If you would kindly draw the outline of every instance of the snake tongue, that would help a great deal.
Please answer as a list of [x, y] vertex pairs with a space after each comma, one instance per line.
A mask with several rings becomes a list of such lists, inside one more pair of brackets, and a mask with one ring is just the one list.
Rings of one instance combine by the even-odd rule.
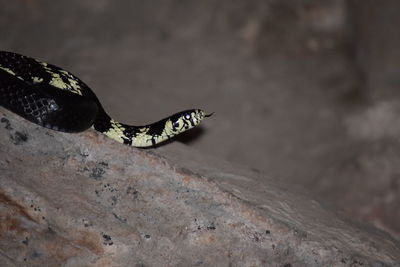
[[214, 113], [213, 111], [212, 113], [204, 115], [206, 117], [211, 117]]

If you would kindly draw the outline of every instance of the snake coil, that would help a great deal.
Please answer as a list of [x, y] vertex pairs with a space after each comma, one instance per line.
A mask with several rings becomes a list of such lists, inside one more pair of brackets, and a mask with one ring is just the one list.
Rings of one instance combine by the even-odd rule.
[[0, 51], [0, 105], [30, 121], [44, 127], [63, 132], [80, 132], [92, 127], [96, 130], [121, 143], [137, 147], [147, 147], [156, 145], [196, 126], [206, 117], [213, 115], [206, 115], [204, 111], [199, 109], [185, 110], [151, 124], [143, 126], [134, 126], [121, 123], [113, 119], [106, 113], [94, 92], [83, 82], [73, 74], [56, 66], [25, 56], [11, 52]]

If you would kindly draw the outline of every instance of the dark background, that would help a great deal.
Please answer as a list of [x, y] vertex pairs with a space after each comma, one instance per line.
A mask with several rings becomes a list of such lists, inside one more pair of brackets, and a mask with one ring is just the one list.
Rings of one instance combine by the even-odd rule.
[[[189, 108], [202, 108], [216, 114], [204, 122], [202, 127], [178, 139], [200, 153], [224, 159], [294, 185], [303, 186], [315, 198], [356, 220], [373, 224], [400, 239], [400, 75], [399, 1], [291, 0], [245, 1], [212, 0], [194, 1], [172, 0], [147, 1], [131, 0], [77, 0], [65, 1], [43, 0], [0, 1], [0, 49], [22, 53], [60, 66], [79, 76], [94, 90], [109, 113], [117, 120], [138, 125], [152, 122], [178, 111]], [[173, 142], [156, 150], [168, 157], [180, 143]]]

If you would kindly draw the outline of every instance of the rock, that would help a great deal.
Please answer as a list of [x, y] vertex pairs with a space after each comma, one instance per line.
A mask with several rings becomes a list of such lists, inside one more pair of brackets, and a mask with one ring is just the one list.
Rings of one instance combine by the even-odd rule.
[[158, 156], [157, 149], [141, 150], [119, 144], [92, 130], [77, 134], [70, 134], [52, 131], [30, 123], [0, 107], [0, 261], [3, 266], [181, 266], [400, 266], [400, 244], [385, 234], [371, 227], [354, 224], [308, 198], [306, 194], [288, 184], [280, 184], [263, 174], [241, 169], [227, 163], [196, 154], [187, 147], [171, 144], [185, 161]]

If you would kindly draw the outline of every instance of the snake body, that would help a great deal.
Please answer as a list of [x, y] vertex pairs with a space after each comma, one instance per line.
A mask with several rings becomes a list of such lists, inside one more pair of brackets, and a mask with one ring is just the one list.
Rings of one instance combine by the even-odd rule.
[[107, 114], [93, 91], [75, 75], [54, 65], [39, 61], [33, 58], [11, 52], [0, 51], [0, 105], [30, 121], [44, 127], [63, 132], [80, 132], [92, 127], [96, 130], [121, 143], [137, 147], [147, 147], [156, 145], [196, 126], [207, 116], [203, 110], [197, 109], [185, 110], [151, 124], [143, 126], [136, 126], [124, 124], [113, 119]]

